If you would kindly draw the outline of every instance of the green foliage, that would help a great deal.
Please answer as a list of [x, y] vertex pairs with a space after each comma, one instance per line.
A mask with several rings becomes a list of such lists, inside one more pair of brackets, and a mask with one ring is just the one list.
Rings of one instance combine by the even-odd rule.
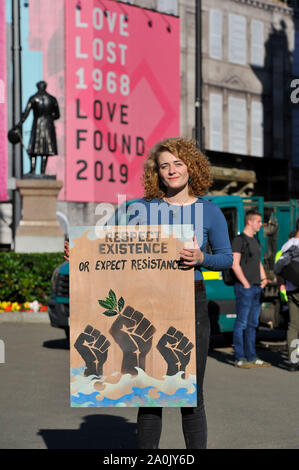
[[120, 313], [124, 306], [125, 302], [122, 296], [117, 302], [117, 298], [115, 293], [111, 288], [109, 291], [108, 298], [107, 296], [105, 300], [98, 300], [99, 305], [106, 309], [105, 313], [104, 311], [103, 313], [107, 316], [114, 316]]
[[50, 291], [51, 277], [54, 269], [64, 261], [64, 253], [24, 253], [4, 252], [0, 254], [0, 300], [23, 303], [23, 302], [37, 300], [45, 305], [48, 299]]

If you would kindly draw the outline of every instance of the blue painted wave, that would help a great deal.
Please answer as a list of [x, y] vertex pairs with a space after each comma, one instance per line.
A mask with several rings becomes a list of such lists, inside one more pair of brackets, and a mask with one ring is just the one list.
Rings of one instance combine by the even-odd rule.
[[[186, 380], [182, 378], [183, 373], [180, 372], [174, 376], [164, 376], [161, 380], [155, 379], [149, 376], [141, 369], [137, 369], [138, 373], [135, 377], [128, 374], [123, 375], [119, 373], [119, 379], [117, 383], [113, 383], [105, 382], [105, 377], [88, 376], [84, 377], [84, 366], [77, 369], [71, 369], [71, 407], [138, 407], [142, 406], [147, 407], [192, 407], [196, 406], [196, 380], [195, 376], [189, 376]], [[99, 391], [96, 387], [100, 384]]]

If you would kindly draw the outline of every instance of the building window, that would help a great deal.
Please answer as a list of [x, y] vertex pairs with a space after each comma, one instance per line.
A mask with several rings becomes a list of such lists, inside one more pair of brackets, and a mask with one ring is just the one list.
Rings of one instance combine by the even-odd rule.
[[158, 0], [157, 5], [157, 7], [158, 11], [170, 14], [177, 15], [178, 15], [178, 7], [177, 0]]
[[222, 12], [217, 10], [212, 10], [211, 8], [209, 18], [209, 53], [211, 58], [221, 60], [222, 58]]
[[229, 14], [229, 39], [228, 58], [230, 62], [237, 64], [246, 65], [247, 61], [246, 33], [246, 19], [244, 16]]
[[223, 149], [222, 125], [223, 119], [223, 102], [222, 95], [210, 93], [209, 98], [209, 110], [210, 118], [209, 122], [210, 132], [210, 150], [218, 151], [222, 151]]
[[264, 157], [263, 140], [263, 135], [264, 131], [263, 122], [263, 106], [261, 102], [253, 101], [251, 108], [251, 155], [260, 157]]
[[264, 65], [264, 25], [261, 21], [253, 20], [251, 22], [251, 65], [262, 66]]
[[247, 127], [246, 104], [246, 100], [232, 97], [229, 97], [228, 105], [229, 121], [229, 153], [241, 154], [246, 155], [247, 153]]

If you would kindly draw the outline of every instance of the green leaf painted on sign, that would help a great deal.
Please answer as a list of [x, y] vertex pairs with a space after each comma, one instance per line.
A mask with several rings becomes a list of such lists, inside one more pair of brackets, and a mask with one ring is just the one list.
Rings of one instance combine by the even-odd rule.
[[106, 309], [110, 310], [114, 308], [114, 307], [113, 303], [112, 305], [110, 300], [109, 302], [106, 300], [98, 300], [99, 305]]
[[105, 310], [107, 311], [103, 312], [106, 316], [114, 316], [118, 314], [119, 313], [113, 310]]
[[105, 303], [106, 301], [109, 305], [110, 303], [110, 308], [113, 309], [117, 306], [116, 305], [114, 301], [109, 297], [108, 296], [105, 300]]
[[123, 309], [125, 302], [122, 296], [118, 301], [118, 309], [120, 313], [122, 309]]
[[114, 306], [117, 306], [117, 299], [115, 293], [111, 288], [109, 291], [109, 297], [113, 303]]
[[117, 298], [115, 293], [111, 288], [109, 291], [109, 296], [104, 300], [98, 300], [99, 305], [107, 310], [103, 313], [108, 316], [112, 316], [116, 315], [121, 312], [124, 306], [125, 302], [122, 296], [117, 302]]

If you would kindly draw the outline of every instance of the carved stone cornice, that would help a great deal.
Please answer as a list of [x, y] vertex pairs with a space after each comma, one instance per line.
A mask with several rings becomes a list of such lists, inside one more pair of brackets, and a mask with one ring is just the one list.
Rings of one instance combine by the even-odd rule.
[[232, 88], [240, 90], [244, 90], [246, 89], [246, 85], [238, 75], [234, 74], [229, 76], [225, 79], [224, 78], [223, 84], [225, 87]]
[[278, 12], [283, 13], [292, 17], [295, 13], [293, 9], [281, 3], [270, 2], [259, 0], [232, 0], [236, 3], [240, 4], [244, 4], [269, 11]]

